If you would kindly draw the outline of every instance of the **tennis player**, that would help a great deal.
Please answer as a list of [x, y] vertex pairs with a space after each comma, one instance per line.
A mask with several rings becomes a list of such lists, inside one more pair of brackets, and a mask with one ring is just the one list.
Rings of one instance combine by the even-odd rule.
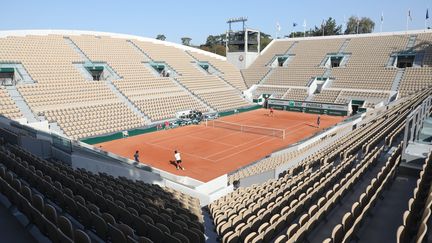
[[181, 164], [182, 162], [180, 153], [176, 150], [175, 152], [174, 150], [174, 154], [176, 162], [176, 168], [178, 171], [180, 167], [183, 170], [185, 170], [184, 167], [181, 166]]
[[270, 107], [269, 110], [269, 116], [274, 116], [274, 111], [272, 107]]

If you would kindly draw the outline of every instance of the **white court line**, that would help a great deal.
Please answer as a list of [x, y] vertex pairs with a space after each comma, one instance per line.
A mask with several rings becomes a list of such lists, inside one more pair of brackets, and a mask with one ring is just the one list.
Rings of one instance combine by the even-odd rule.
[[[254, 148], [252, 147], [245, 149], [229, 155], [230, 156], [226, 156], [215, 161], [219, 161], [221, 160], [229, 157], [240, 153], [249, 149]], [[286, 135], [288, 134], [292, 134], [302, 130], [308, 127], [304, 127], [299, 129], [298, 129], [286, 134]], [[265, 141], [264, 141], [260, 143], [255, 145], [254, 147], [258, 147], [257, 146], [267, 142], [269, 142], [277, 138], [272, 138], [272, 139]], [[267, 136], [262, 136], [265, 137]], [[304, 124], [303, 122], [302, 124]], [[240, 144], [239, 146], [241, 146]], [[238, 147], [237, 145], [236, 147]]]
[[257, 138], [252, 140], [248, 140], [247, 142], [237, 145], [225, 150], [221, 151], [218, 152], [210, 155], [205, 158], [208, 158], [218, 154], [225, 152], [228, 150], [230, 150], [230, 149], [239, 147], [254, 141], [258, 140], [262, 138], [267, 137], [268, 136], [261, 136]]
[[220, 144], [227, 146], [232, 146], [231, 144], [221, 143], [223, 142], [218, 142], [215, 140], [207, 139], [191, 135], [187, 135], [187, 137], [192, 137], [190, 138], [202, 140], [209, 142]]
[[[205, 160], [212, 162], [215, 162], [213, 161], [195, 154], [191, 154], [186, 152], [181, 151], [182, 154], [185, 154], [193, 157], [197, 157], [202, 159]], [[154, 146], [159, 147], [165, 150], [169, 150], [173, 152], [172, 149], [161, 145], [156, 144], [152, 144], [148, 143], [145, 142], [145, 144], [151, 145]]]
[[229, 155], [221, 158], [215, 161], [219, 161], [232, 156], [243, 152], [250, 149], [258, 146], [264, 143], [269, 142], [277, 138], [271, 138], [270, 140], [266, 140], [260, 143], [256, 144], [255, 145], [254, 147], [250, 147], [239, 151], [235, 153]]

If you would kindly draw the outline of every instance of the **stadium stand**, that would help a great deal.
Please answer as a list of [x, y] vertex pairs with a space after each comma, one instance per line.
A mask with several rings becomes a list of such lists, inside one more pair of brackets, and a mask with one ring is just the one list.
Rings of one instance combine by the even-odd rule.
[[6, 144], [0, 146], [0, 192], [5, 195], [16, 208], [26, 216], [29, 222], [37, 227], [39, 231], [53, 242], [90, 242], [94, 241], [131, 242], [204, 242], [203, 227], [203, 220], [199, 203], [196, 199], [170, 189], [167, 190], [158, 186], [137, 182], [124, 178], [115, 178], [106, 174], [95, 175], [82, 169], [76, 170], [58, 161], [52, 162], [41, 159], [14, 145]]
[[[383, 101], [385, 102], [397, 92], [400, 98], [430, 86], [430, 63], [432, 59], [430, 46], [432, 34], [419, 32], [411, 34], [374, 35], [325, 38], [299, 38], [295, 41], [282, 39], [274, 41], [269, 45], [248, 69], [242, 70], [243, 75], [248, 86], [257, 85], [253, 92], [254, 99], [274, 89], [275, 98], [280, 98], [276, 90], [286, 89], [298, 86], [310, 89], [312, 81], [315, 77], [322, 77], [327, 79], [324, 85], [316, 89], [313, 95], [303, 95], [286, 93], [284, 98], [314, 101], [318, 102], [345, 103], [353, 99], [364, 100], [364, 108], [372, 108], [377, 104]], [[413, 66], [398, 68], [395, 56], [406, 54], [415, 55]], [[342, 66], [336, 67], [325, 66], [324, 61], [327, 55], [342, 55], [345, 59]], [[271, 65], [275, 58], [284, 54], [291, 54], [291, 60], [283, 67]], [[356, 95], [351, 91], [356, 90]]]
[[273, 85], [300, 86], [306, 86], [310, 80], [314, 77], [323, 75], [325, 70], [324, 68], [318, 66], [327, 53], [332, 52], [337, 52], [342, 44], [343, 39], [331, 39], [329, 40], [322, 40], [318, 42], [313, 40], [305, 41], [301, 41], [296, 44], [294, 48], [290, 49], [290, 53], [295, 55], [292, 61], [288, 65], [287, 67], [278, 67], [273, 70], [262, 84]]
[[231, 64], [225, 61], [217, 59], [218, 58], [211, 58], [208, 56], [197, 52], [189, 51], [185, 51], [199, 61], [203, 61], [208, 62], [214, 66], [215, 68], [221, 72], [224, 79], [225, 80], [233, 86], [239, 90], [242, 91], [246, 90], [247, 88], [242, 77], [240, 72]]
[[173, 117], [176, 112], [189, 109], [195, 109], [203, 112], [207, 112], [208, 108], [202, 105], [167, 77], [156, 76], [152, 73], [144, 66], [143, 61], [148, 61], [133, 48], [126, 39], [121, 39], [102, 36], [103, 37], [89, 36], [72, 36], [70, 37], [85, 54], [93, 61], [106, 61], [123, 78], [119, 80], [112, 80], [116, 87], [139, 107], [141, 111], [148, 115], [152, 121], [162, 120]]
[[382, 92], [374, 92], [370, 91], [366, 92], [358, 91], [353, 91], [343, 90], [338, 96], [335, 102], [336, 103], [349, 103], [350, 100], [354, 100], [358, 99], [360, 100], [367, 96], [368, 100], [366, 107], [371, 108], [373, 108], [373, 104], [380, 103], [378, 102], [384, 101], [386, 102], [389, 98], [390, 93]]
[[[128, 119], [131, 125], [121, 127], [121, 131], [130, 127], [138, 127], [144, 125], [144, 121], [139, 119], [131, 110], [123, 108], [109, 110], [105, 109], [98, 109], [98, 105], [104, 105], [108, 107], [113, 107], [119, 102], [117, 98], [108, 88], [105, 84], [98, 82], [92, 82], [86, 81], [72, 64], [72, 63], [81, 61], [79, 57], [67, 44], [64, 40], [63, 36], [53, 35], [47, 36], [37, 36], [15, 37], [0, 38], [0, 45], [3, 53], [5, 54], [0, 57], [2, 62], [21, 62], [26, 68], [33, 78], [38, 83], [32, 84], [18, 84], [17, 88], [33, 112], [40, 115], [50, 114], [59, 109], [67, 109], [71, 116], [77, 119], [81, 116], [85, 116], [88, 109], [92, 110], [97, 109], [101, 113], [110, 118], [106, 124], [102, 121], [95, 119], [85, 129], [78, 124], [73, 122], [69, 122], [66, 118], [61, 120], [56, 116], [52, 115], [50, 122], [57, 122], [63, 130], [64, 133], [72, 138], [77, 139], [89, 134], [97, 135], [102, 134], [101, 126], [109, 130], [119, 129], [118, 124], [125, 124], [124, 120]], [[27, 54], [32, 52], [32, 56]]]
[[[51, 123], [57, 123], [64, 134], [74, 139], [80, 139], [144, 126], [151, 122], [174, 118], [176, 112], [190, 109], [207, 112], [213, 109], [217, 111], [231, 110], [250, 105], [240, 94], [246, 89], [240, 73], [234, 66], [216, 58], [193, 51], [187, 52], [176, 47], [140, 41], [133, 42], [129, 39], [106, 36], [86, 35], [30, 35], [22, 37], [12, 36], [0, 38], [1, 54], [0, 62], [5, 63], [22, 63], [36, 84], [17, 84], [17, 88], [34, 114], [38, 116], [44, 116]], [[112, 78], [106, 82], [88, 81], [74, 65], [85, 64], [104, 63], [116, 73], [120, 78]], [[174, 67], [179, 76], [173, 80], [173, 77], [162, 77], [150, 67], [149, 62], [153, 61], [146, 56], [147, 51], [157, 59]], [[2, 114], [15, 119], [23, 116], [2, 87], [0, 92], [2, 99]], [[209, 63], [220, 71], [220, 75], [207, 74], [197, 66], [192, 57]], [[93, 117], [94, 112], [99, 113], [108, 119], [83, 121], [84, 117]], [[117, 96], [123, 96], [132, 103], [131, 107]], [[143, 116], [134, 111], [135, 107], [141, 111]], [[110, 81], [114, 86], [114, 92], [110, 87]], [[135, 46], [141, 46], [142, 50], [137, 50]], [[114, 107], [110, 111], [107, 107]], [[114, 94], [118, 91], [119, 95]]]
[[429, 87], [432, 79], [432, 67], [423, 67], [421, 68], [407, 67], [403, 77], [401, 81], [400, 90], [400, 96], [402, 97], [413, 94], [414, 93], [418, 90]]
[[273, 95], [274, 98], [282, 98], [284, 95], [289, 89], [288, 87], [267, 86], [266, 86], [258, 86], [256, 90], [255, 89], [253, 98], [256, 99], [262, 94], [269, 94]]
[[351, 53], [351, 56], [346, 66], [347, 67], [336, 68], [332, 69], [332, 75], [335, 79], [332, 86], [334, 88], [372, 89], [375, 90], [390, 90], [392, 83], [398, 69], [391, 67], [387, 67], [389, 58], [392, 53], [403, 51], [407, 45], [408, 41], [409, 35], [396, 35], [394, 36], [369, 37], [361, 38], [352, 38], [344, 52]]
[[250, 105], [247, 101], [242, 98], [240, 91], [231, 86], [227, 82], [233, 83], [236, 81], [229, 80], [226, 82], [216, 75], [211, 75], [206, 73], [197, 66], [194, 59], [183, 50], [170, 46], [148, 42], [138, 41], [133, 41], [137, 46], [153, 60], [158, 61], [164, 61], [173, 68], [175, 72], [179, 74], [177, 80], [195, 95], [201, 99], [212, 108], [218, 111], [228, 110]]
[[337, 99], [341, 92], [341, 90], [336, 90], [324, 89], [322, 90], [314, 96], [313, 101], [317, 102], [330, 103], [337, 103], [336, 100]]
[[282, 98], [285, 99], [289, 99], [298, 100], [302, 101], [305, 100], [308, 95], [307, 90], [308, 89], [302, 88], [290, 88], [284, 95]]
[[289, 49], [295, 42], [291, 41], [276, 41], [270, 45], [262, 52], [260, 57], [253, 62], [249, 68], [242, 70], [242, 74], [247, 85], [249, 87], [261, 81], [265, 75], [267, 75], [271, 70], [269, 66], [268, 66], [274, 57], [276, 55], [281, 54], [285, 54]]
[[[394, 178], [395, 169], [400, 160], [401, 146], [397, 144], [395, 137], [402, 135], [402, 130], [398, 128], [398, 134], [392, 130], [401, 124], [412, 107], [418, 105], [420, 101], [431, 94], [431, 90], [427, 90], [398, 104], [364, 125], [361, 129], [357, 129], [339, 139], [334, 143], [304, 161], [277, 180], [270, 180], [262, 184], [245, 188], [241, 188], [230, 194], [217, 200], [209, 205], [209, 210], [215, 224], [216, 231], [223, 242], [255, 242], [259, 241], [292, 242], [304, 242], [310, 234], [325, 218], [335, 206], [348, 191], [352, 190], [361, 178], [369, 178], [370, 185], [362, 195], [355, 213], [357, 218], [344, 219], [343, 223], [351, 222], [349, 226], [335, 228], [335, 237], [342, 238], [346, 237], [350, 239], [355, 236], [363, 216], [382, 192], [384, 185]], [[388, 158], [384, 154], [385, 147], [381, 144], [391, 141], [390, 147], [398, 146]]]

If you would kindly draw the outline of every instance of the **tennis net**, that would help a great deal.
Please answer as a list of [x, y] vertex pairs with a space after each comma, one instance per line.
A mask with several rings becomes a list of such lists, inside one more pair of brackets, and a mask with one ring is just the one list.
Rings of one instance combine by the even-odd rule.
[[206, 126], [222, 128], [246, 133], [250, 133], [263, 135], [281, 138], [281, 139], [285, 139], [285, 130], [283, 129], [269, 128], [256, 126], [252, 126], [234, 123], [218, 120], [212, 120], [207, 122], [206, 121]]

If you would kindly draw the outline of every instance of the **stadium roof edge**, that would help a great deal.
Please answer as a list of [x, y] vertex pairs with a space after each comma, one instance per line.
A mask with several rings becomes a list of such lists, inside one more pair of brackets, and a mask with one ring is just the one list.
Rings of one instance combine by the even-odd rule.
[[157, 44], [161, 44], [174, 47], [181, 49], [185, 51], [191, 51], [196, 52], [225, 61], [226, 61], [226, 57], [225, 57], [193, 47], [186, 46], [179, 44], [167, 41], [163, 41], [152, 38], [134, 35], [117, 33], [107, 32], [94, 31], [78, 30], [42, 29], [35, 29], [33, 30], [10, 30], [0, 31], [0, 38], [15, 36], [38, 35], [86, 35], [107, 36], [115, 38], [133, 39], [141, 41], [150, 42]]
[[421, 30], [400, 31], [390, 32], [375, 33], [359, 34], [341, 35], [321, 36], [302, 37], [288, 38], [279, 39], [275, 39], [273, 40], [277, 42], [282, 41], [292, 41], [311, 40], [320, 40], [329, 39], [350, 38], [354, 38], [375, 37], [381, 36], [402, 35], [414, 34], [427, 33], [431, 33], [432, 31], [432, 30], [426, 30]]

